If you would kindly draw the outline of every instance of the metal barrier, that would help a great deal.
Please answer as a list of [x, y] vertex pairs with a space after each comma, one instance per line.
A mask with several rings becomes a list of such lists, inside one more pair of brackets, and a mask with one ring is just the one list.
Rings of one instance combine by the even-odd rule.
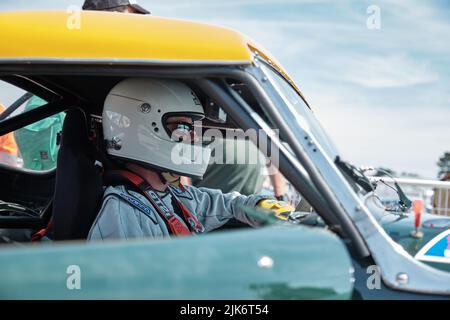
[[[417, 200], [419, 199], [424, 201], [424, 207], [426, 212], [438, 215], [450, 216], [450, 181], [428, 180], [408, 178], [401, 178], [379, 177], [369, 176], [368, 178], [373, 182], [378, 182], [376, 192], [385, 206], [394, 206], [398, 204], [399, 199], [394, 186], [395, 181], [399, 184], [406, 195], [412, 200]], [[301, 196], [290, 183], [286, 184], [288, 200], [292, 205], [297, 206], [301, 198]], [[269, 177], [266, 174], [263, 186], [262, 194], [273, 194], [273, 188], [271, 185]]]
[[[381, 181], [393, 187], [395, 181], [399, 184], [407, 196], [412, 200], [420, 199], [424, 201], [426, 212], [439, 215], [450, 216], [450, 182], [434, 180], [427, 180], [407, 178], [397, 178], [393, 179], [388, 177], [368, 177], [373, 181]], [[386, 191], [380, 190], [377, 186], [377, 193], [379, 193], [381, 199], [385, 198], [386, 202], [392, 201], [392, 194], [388, 195]], [[382, 183], [378, 183], [378, 186], [382, 186]]]

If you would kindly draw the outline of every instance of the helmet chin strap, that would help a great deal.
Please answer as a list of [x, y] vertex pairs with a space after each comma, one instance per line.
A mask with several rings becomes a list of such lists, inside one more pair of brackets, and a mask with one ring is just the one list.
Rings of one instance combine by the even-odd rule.
[[169, 172], [158, 172], [158, 174], [161, 180], [161, 182], [166, 183], [167, 183], [172, 186], [178, 188], [180, 187], [180, 177], [179, 175], [175, 175]]

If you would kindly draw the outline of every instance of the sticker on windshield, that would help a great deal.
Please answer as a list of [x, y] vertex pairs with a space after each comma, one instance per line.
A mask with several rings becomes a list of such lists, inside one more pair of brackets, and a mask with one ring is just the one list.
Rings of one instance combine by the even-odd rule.
[[450, 228], [438, 235], [427, 243], [415, 256], [417, 260], [450, 264]]

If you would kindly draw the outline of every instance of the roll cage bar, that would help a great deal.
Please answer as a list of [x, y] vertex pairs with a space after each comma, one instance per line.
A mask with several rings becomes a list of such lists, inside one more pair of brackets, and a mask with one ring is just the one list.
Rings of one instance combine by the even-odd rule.
[[[283, 121], [275, 106], [253, 75], [243, 70], [254, 66], [190, 67], [168, 67], [118, 66], [62, 64], [38, 64], [29, 69], [29, 66], [9, 64], [0, 64], [0, 77], [4, 78], [13, 74], [22, 76], [45, 75], [87, 75], [133, 77], [153, 77], [187, 79], [193, 80], [202, 90], [218, 102], [239, 126], [245, 130], [250, 128], [259, 129], [259, 125], [248, 113], [245, 106], [224, 82], [223, 79], [230, 79], [237, 80], [247, 85], [252, 91], [265, 112], [279, 129], [281, 138], [288, 142], [299, 162], [308, 171], [308, 175], [304, 174], [297, 164], [288, 159], [284, 153], [280, 152], [280, 171], [285, 175], [290, 177], [292, 183], [295, 187], [315, 209], [330, 227], [339, 227], [335, 229], [342, 237], [350, 239], [353, 247], [361, 258], [371, 255], [362, 237], [350, 219], [342, 209], [328, 186], [304, 152], [296, 137], [292, 135], [290, 131], [283, 127]], [[83, 99], [68, 90], [64, 90], [67, 95], [61, 99], [12, 118], [0, 121], [0, 136], [39, 120], [83, 103]], [[61, 88], [55, 88], [56, 92], [61, 92]]]

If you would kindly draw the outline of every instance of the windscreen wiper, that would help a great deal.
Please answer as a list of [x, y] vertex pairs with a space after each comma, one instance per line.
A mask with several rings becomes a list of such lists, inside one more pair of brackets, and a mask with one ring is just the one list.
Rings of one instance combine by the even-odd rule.
[[351, 164], [347, 162], [341, 160], [339, 156], [337, 156], [335, 160], [335, 163], [342, 172], [354, 182], [357, 184], [367, 192], [371, 192], [375, 190], [374, 186], [363, 172]]

